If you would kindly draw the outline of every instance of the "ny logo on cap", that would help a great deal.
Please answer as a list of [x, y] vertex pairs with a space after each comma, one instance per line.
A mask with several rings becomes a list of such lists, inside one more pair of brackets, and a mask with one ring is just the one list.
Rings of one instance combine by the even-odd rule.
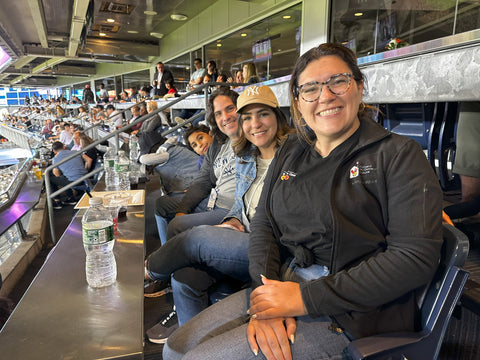
[[255, 86], [251, 86], [246, 89], [247, 93], [247, 96], [252, 96], [259, 95], [259, 87]]

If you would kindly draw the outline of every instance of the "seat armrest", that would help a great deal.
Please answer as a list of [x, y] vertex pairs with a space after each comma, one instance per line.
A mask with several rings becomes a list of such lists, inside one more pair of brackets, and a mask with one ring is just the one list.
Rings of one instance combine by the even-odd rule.
[[390, 357], [392, 353], [399, 350], [404, 346], [413, 344], [418, 342], [425, 337], [424, 336], [423, 332], [396, 332], [394, 333], [390, 333], [362, 338], [352, 341], [348, 346], [348, 351], [354, 360], [367, 359], [380, 359], [383, 354], [384, 354]]

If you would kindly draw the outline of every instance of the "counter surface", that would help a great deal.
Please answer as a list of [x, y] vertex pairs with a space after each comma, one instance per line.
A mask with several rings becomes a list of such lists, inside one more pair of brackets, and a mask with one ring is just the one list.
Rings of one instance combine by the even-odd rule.
[[81, 220], [84, 210], [77, 212], [71, 223], [57, 244], [52, 250], [44, 264], [0, 334], [1, 359], [143, 359], [143, 271], [144, 251], [143, 247], [145, 226], [143, 206], [133, 206], [128, 208], [127, 219], [119, 222], [114, 249], [118, 272], [116, 284], [106, 288], [92, 289], [88, 287], [85, 275], [85, 252], [83, 248], [81, 230]]

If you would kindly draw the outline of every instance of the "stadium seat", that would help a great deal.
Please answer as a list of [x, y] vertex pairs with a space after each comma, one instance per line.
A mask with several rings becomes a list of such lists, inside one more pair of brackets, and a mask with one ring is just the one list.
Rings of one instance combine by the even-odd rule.
[[421, 301], [421, 320], [422, 330], [418, 332], [403, 332], [382, 334], [354, 340], [348, 345], [348, 351], [354, 360], [364, 359], [373, 360], [383, 359], [388, 360], [403, 359], [416, 360], [437, 359], [450, 318], [464, 287], [469, 274], [460, 268], [464, 265], [469, 249], [468, 237], [459, 230], [450, 225], [445, 224], [441, 259], [437, 270], [430, 284], [424, 289], [424, 296], [420, 296]]

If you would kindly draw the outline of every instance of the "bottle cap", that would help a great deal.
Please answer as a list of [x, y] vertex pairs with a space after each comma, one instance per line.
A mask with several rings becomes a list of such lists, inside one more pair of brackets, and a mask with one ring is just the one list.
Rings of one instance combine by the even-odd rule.
[[98, 205], [103, 204], [103, 201], [101, 197], [92, 197], [89, 199], [89, 203], [90, 207], [92, 205]]

